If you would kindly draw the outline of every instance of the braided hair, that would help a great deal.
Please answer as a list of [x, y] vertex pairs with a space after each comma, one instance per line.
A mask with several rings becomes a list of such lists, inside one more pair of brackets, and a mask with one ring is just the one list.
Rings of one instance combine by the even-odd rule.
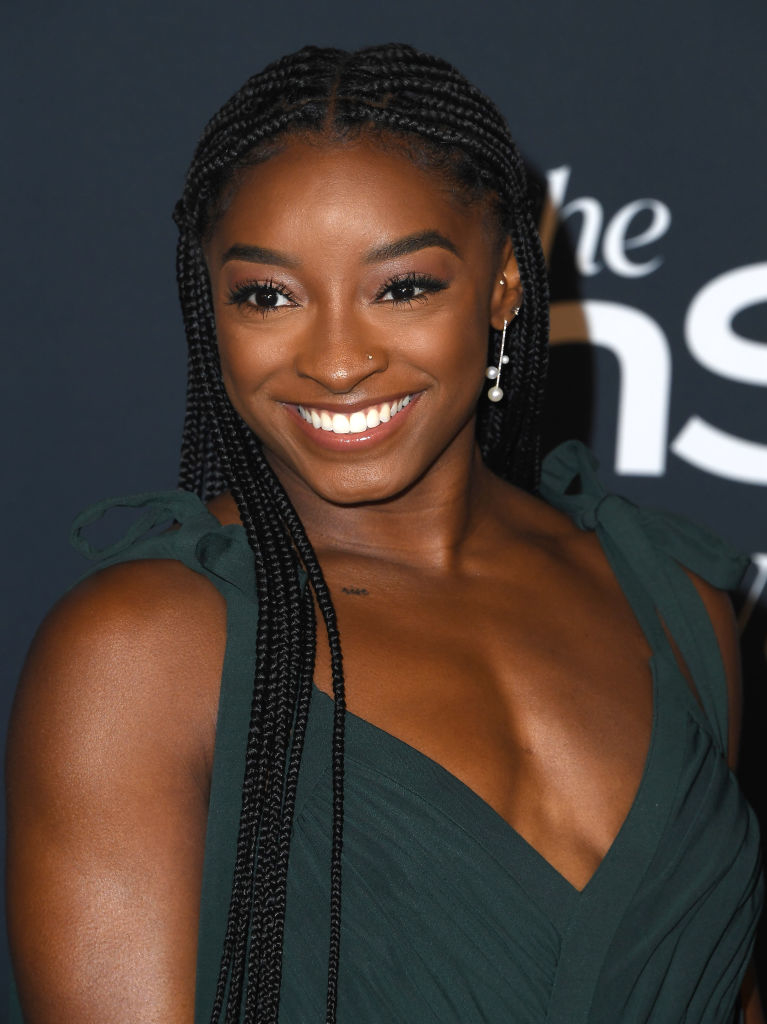
[[[477, 418], [477, 437], [485, 462], [499, 475], [528, 490], [536, 490], [540, 468], [539, 426], [548, 334], [548, 296], [546, 274], [523, 165], [504, 120], [494, 105], [445, 61], [396, 43], [353, 52], [309, 47], [281, 59], [248, 80], [208, 123], [194, 156], [174, 217], [179, 228], [177, 275], [189, 349], [187, 397], [179, 485], [207, 500], [229, 487], [236, 502], [255, 560], [259, 607], [253, 693], [243, 775], [241, 811], [229, 908], [211, 1022], [262, 1024], [278, 1020], [288, 861], [297, 782], [310, 705], [316, 645], [315, 605], [320, 612], [330, 647], [334, 704], [332, 751], [333, 797], [327, 1022], [336, 1020], [340, 946], [345, 697], [341, 649], [334, 607], [317, 557], [292, 504], [265, 459], [258, 441], [230, 404], [221, 378], [212, 301], [202, 246], [234, 192], [242, 169], [267, 159], [290, 137], [312, 134], [340, 143], [356, 136], [395, 138], [412, 160], [448, 178], [459, 197], [489, 203], [500, 237], [511, 239], [523, 287], [523, 307], [508, 329], [507, 350], [510, 356], [508, 400], [497, 405], [481, 400]], [[498, 332], [489, 327], [489, 362], [498, 344]]]

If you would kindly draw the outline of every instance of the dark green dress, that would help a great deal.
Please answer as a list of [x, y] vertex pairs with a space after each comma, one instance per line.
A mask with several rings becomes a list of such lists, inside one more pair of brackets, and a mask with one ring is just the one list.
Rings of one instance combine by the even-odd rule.
[[[732, 1022], [740, 983], [751, 952], [762, 896], [758, 825], [726, 763], [727, 699], [723, 667], [710, 621], [681, 563], [722, 589], [736, 585], [746, 561], [702, 530], [672, 516], [647, 512], [603, 491], [586, 448], [571, 441], [546, 458], [541, 495], [586, 530], [595, 530], [653, 650], [654, 714], [650, 747], [640, 787], [624, 825], [591, 882], [580, 893], [477, 795], [436, 763], [387, 733], [351, 714], [347, 722], [339, 1024], [617, 1024], [723, 1024]], [[199, 944], [196, 1022], [208, 1021], [228, 906], [253, 668], [256, 607], [252, 558], [241, 526], [221, 526], [194, 497], [179, 491], [98, 505], [88, 522], [114, 503], [148, 507], [149, 521], [176, 518], [181, 529], [142, 540], [148, 520], [105, 554], [101, 565], [137, 558], [174, 557], [211, 580], [226, 597], [229, 618], [207, 836]], [[330, 756], [332, 701], [315, 689], [301, 772], [291, 850], [280, 1021], [284, 1024], [322, 1024], [327, 966], [331, 805]], [[699, 708], [677, 666], [657, 616], [661, 614], [692, 672], [704, 709]]]

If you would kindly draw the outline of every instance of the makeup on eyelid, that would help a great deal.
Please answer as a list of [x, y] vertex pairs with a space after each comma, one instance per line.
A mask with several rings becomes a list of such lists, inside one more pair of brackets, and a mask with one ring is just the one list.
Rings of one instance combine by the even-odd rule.
[[[241, 308], [250, 307], [265, 317], [273, 310], [301, 306], [292, 290], [286, 284], [270, 278], [248, 280], [232, 285], [227, 292], [226, 304]], [[407, 306], [414, 302], [426, 302], [429, 296], [445, 290], [449, 287], [449, 282], [429, 274], [413, 270], [405, 273], [391, 275], [377, 291], [373, 301], [387, 303], [396, 306]], [[386, 298], [387, 293], [391, 293], [391, 298]]]

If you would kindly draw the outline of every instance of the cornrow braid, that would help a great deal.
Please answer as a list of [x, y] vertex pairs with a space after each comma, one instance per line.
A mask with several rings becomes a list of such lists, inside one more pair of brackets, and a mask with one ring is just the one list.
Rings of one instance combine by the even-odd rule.
[[[259, 607], [252, 702], [243, 770], [242, 800], [230, 899], [215, 996], [210, 1012], [210, 1024], [274, 1024], [278, 1019], [289, 851], [298, 776], [310, 708], [316, 648], [316, 607], [320, 612], [330, 651], [334, 705], [332, 752], [333, 804], [326, 1023], [336, 1021], [340, 959], [345, 697], [341, 645], [333, 603], [318, 560], [297, 513], [264, 456], [259, 442], [232, 407], [222, 382], [212, 301], [202, 246], [235, 192], [242, 169], [268, 159], [290, 136], [312, 133], [339, 144], [358, 135], [397, 139], [410, 159], [447, 177], [466, 201], [487, 201], [496, 218], [499, 238], [510, 237], [523, 284], [523, 304], [508, 332], [509, 399], [497, 405], [480, 400], [476, 433], [484, 460], [499, 475], [532, 492], [537, 488], [540, 470], [539, 427], [548, 335], [547, 278], [523, 165], [503, 119], [495, 106], [446, 62], [405, 45], [389, 44], [353, 52], [309, 47], [282, 58], [248, 80], [208, 123], [196, 151], [174, 217], [179, 228], [177, 275], [188, 344], [188, 382], [179, 483], [207, 500], [229, 487], [234, 498], [254, 556]], [[497, 352], [498, 331], [488, 329], [488, 362]]]

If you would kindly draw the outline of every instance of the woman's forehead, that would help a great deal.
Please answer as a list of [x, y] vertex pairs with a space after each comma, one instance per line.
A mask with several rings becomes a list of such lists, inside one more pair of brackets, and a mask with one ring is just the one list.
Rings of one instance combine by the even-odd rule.
[[213, 232], [213, 242], [232, 244], [231, 235], [240, 231], [267, 233], [271, 231], [301, 235], [314, 229], [341, 237], [349, 233], [379, 236], [385, 226], [387, 233], [402, 234], [429, 226], [464, 236], [485, 228], [483, 215], [478, 218], [476, 204], [467, 204], [464, 197], [440, 171], [414, 163], [407, 148], [396, 146], [384, 147], [379, 140], [321, 141], [301, 137], [288, 139], [271, 158], [240, 170], [226, 206]]

